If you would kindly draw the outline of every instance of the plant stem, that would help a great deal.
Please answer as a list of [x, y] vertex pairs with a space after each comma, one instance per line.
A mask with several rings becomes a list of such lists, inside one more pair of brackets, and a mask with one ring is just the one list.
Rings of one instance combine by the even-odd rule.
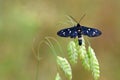
[[39, 80], [39, 75], [38, 77], [39, 73], [39, 64], [40, 60], [38, 59], [37, 58], [36, 70], [36, 75], [35, 80]]

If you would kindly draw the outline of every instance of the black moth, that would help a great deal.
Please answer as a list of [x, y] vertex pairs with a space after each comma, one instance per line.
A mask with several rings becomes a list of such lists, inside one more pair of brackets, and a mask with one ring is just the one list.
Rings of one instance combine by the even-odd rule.
[[96, 37], [101, 35], [103, 33], [101, 31], [97, 29], [84, 26], [81, 26], [78, 22], [77, 25], [69, 28], [61, 29], [61, 30], [57, 32], [57, 36], [58, 35], [62, 37], [67, 37], [74, 38], [78, 37], [79, 46], [80, 45], [82, 45], [82, 35], [85, 35], [89, 37]]

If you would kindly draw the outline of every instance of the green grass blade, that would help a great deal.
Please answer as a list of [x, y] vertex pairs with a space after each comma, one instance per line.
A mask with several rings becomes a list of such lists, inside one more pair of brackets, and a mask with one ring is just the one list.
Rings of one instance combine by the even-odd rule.
[[98, 80], [99, 76], [100, 78], [100, 73], [99, 64], [97, 58], [96, 58], [94, 50], [89, 46], [88, 48], [88, 52], [90, 65], [90, 69], [94, 78], [94, 80]]
[[67, 60], [68, 59], [63, 58], [59, 56], [57, 56], [57, 62], [58, 66], [62, 69], [65, 74], [65, 76], [69, 79], [67, 80], [72, 80], [72, 70], [70, 65]]
[[74, 41], [70, 41], [67, 48], [68, 52], [68, 56], [70, 63], [75, 64], [76, 64], [78, 59], [78, 55], [75, 43]]
[[62, 80], [58, 72], [55, 78], [55, 80]]
[[78, 40], [75, 40], [77, 51], [77, 52], [79, 55], [80, 61], [81, 59], [82, 64], [85, 69], [90, 70], [89, 60], [87, 52], [85, 45], [85, 41], [86, 40], [82, 39], [83, 41], [81, 47], [78, 43]]

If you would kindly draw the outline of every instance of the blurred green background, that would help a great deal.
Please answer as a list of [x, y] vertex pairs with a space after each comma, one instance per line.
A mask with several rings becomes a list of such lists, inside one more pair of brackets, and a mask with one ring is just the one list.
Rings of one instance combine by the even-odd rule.
[[[120, 80], [120, 1], [118, 0], [0, 0], [0, 80], [35, 80], [36, 72], [36, 64], [37, 62], [34, 56], [32, 49], [32, 46], [36, 52], [39, 41], [43, 40], [45, 36], [51, 36], [57, 39], [60, 43], [65, 53], [61, 53], [63, 54], [67, 54], [66, 50], [67, 48], [68, 40], [72, 40], [71, 39], [63, 38], [56, 36], [56, 32], [62, 28], [68, 27], [71, 25], [66, 25], [67, 21], [66, 15], [70, 15], [73, 16], [78, 21], [85, 12], [87, 14], [81, 22], [81, 25], [92, 26], [90, 27], [95, 27], [101, 30], [103, 34], [100, 37], [96, 38], [88, 38], [91, 43], [91, 44], [95, 51], [100, 64], [100, 68], [101, 74], [100, 80]], [[54, 55], [48, 47], [44, 45], [41, 45], [40, 50], [40, 55], [42, 59], [41, 59], [39, 67], [39, 80], [54, 80], [54, 78], [56, 74], [56, 65]], [[81, 64], [77, 64], [79, 65], [73, 67], [73, 80], [93, 80], [91, 73], [90, 73], [82, 68]], [[56, 49], [58, 53], [60, 51]]]

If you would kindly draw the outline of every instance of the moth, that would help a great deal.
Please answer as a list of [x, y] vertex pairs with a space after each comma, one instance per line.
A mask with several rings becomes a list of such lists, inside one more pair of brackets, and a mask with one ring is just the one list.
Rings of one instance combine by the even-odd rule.
[[[101, 31], [95, 28], [92, 28], [80, 25], [77, 21], [77, 25], [73, 26], [69, 28], [65, 28], [58, 31], [57, 34], [58, 36], [63, 37], [67, 37], [74, 38], [78, 37], [78, 41], [79, 45], [82, 45], [82, 35], [84, 35], [90, 37], [96, 37], [101, 35], [103, 33]], [[75, 18], [70, 17], [73, 19]]]

